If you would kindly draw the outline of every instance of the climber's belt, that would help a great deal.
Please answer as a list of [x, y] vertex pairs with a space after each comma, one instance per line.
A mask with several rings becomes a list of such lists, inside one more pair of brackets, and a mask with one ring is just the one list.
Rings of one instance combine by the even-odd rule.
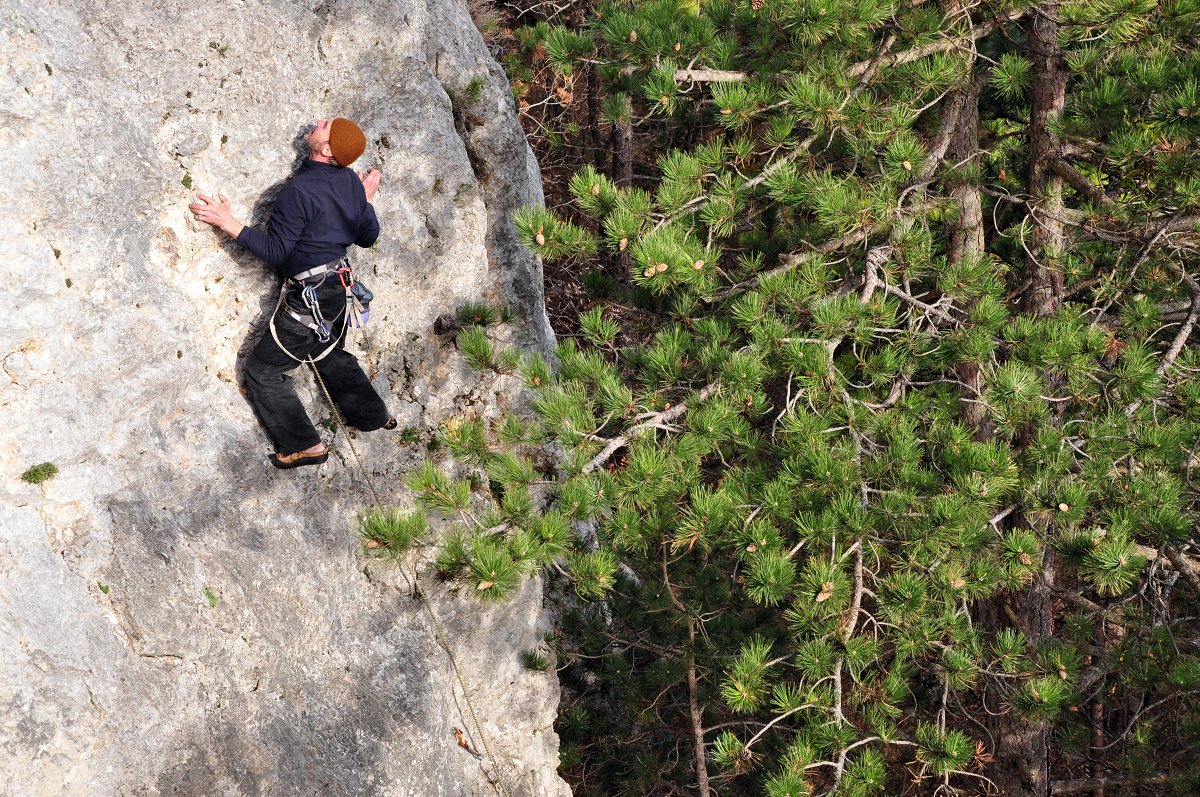
[[297, 283], [303, 283], [309, 279], [319, 277], [323, 278], [327, 274], [332, 272], [335, 273], [344, 268], [349, 269], [349, 263], [348, 258], [343, 257], [335, 261], [321, 265], [289, 277], [289, 279]]

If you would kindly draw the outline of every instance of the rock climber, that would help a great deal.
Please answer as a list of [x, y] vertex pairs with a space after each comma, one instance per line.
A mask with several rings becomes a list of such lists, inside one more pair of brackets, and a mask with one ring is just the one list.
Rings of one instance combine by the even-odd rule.
[[234, 217], [229, 200], [219, 191], [217, 200], [200, 193], [189, 207], [196, 219], [226, 232], [240, 245], [279, 270], [285, 279], [281, 302], [270, 322], [271, 331], [258, 342], [245, 368], [245, 382], [252, 404], [276, 452], [268, 457], [275, 467], [285, 469], [324, 463], [330, 454], [296, 394], [288, 373], [302, 362], [312, 362], [346, 422], [360, 431], [395, 428], [396, 423], [354, 356], [343, 349], [349, 318], [356, 308], [348, 307], [346, 252], [351, 244], [369, 248], [379, 236], [379, 223], [372, 203], [380, 187], [381, 175], [375, 168], [356, 173], [348, 167], [365, 151], [366, 139], [360, 127], [346, 118], [319, 119], [305, 138], [308, 154], [299, 172], [284, 185], [277, 198], [265, 232], [246, 226]]

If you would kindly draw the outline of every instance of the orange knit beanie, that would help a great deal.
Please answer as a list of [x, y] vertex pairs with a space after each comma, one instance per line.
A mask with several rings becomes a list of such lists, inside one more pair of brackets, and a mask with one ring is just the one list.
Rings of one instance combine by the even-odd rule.
[[329, 134], [329, 144], [334, 158], [338, 164], [344, 167], [350, 166], [365, 150], [366, 140], [362, 130], [353, 122], [344, 118], [336, 118], [330, 123]]

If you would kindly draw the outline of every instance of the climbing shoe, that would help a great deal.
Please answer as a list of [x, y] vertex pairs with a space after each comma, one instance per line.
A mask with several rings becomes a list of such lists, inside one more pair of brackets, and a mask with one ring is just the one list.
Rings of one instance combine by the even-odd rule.
[[398, 424], [395, 418], [389, 418], [382, 426], [374, 427], [365, 431], [357, 426], [349, 425], [349, 428], [359, 432], [366, 432], [375, 431], [380, 429], [385, 430], [392, 430], [396, 429]]
[[302, 451], [291, 454], [282, 454], [274, 453], [269, 456], [269, 460], [277, 469], [290, 469], [310, 465], [318, 465], [327, 461], [330, 450], [326, 447], [319, 451], [313, 452]]

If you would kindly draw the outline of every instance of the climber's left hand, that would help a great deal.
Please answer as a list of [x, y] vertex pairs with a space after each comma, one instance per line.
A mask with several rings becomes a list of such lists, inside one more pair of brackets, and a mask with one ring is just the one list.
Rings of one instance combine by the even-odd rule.
[[373, 202], [374, 198], [380, 187], [382, 176], [380, 171], [376, 169], [371, 169], [359, 172], [358, 175], [363, 184], [366, 195], [367, 202]]

